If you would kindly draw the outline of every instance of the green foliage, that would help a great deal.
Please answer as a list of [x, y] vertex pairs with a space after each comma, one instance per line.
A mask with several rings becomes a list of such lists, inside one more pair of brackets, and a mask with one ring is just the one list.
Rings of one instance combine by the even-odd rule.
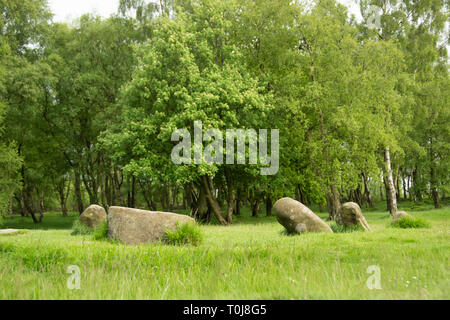
[[47, 0], [2, 0], [0, 3], [0, 14], [2, 18], [0, 21], [0, 31], [1, 29], [0, 39], [4, 36], [7, 38], [13, 53], [22, 54], [35, 50], [32, 46], [28, 47], [29, 43], [38, 43], [42, 38], [43, 34], [45, 34], [51, 15], [48, 7]]
[[[170, 140], [174, 129], [192, 128], [195, 120], [202, 121], [204, 130], [215, 128], [222, 130], [233, 128], [265, 128], [264, 120], [271, 108], [268, 95], [255, 79], [240, 64], [238, 52], [230, 54], [234, 47], [230, 39], [224, 38], [220, 49], [210, 38], [210, 34], [216, 32], [223, 33], [228, 21], [222, 21], [215, 28], [208, 25], [194, 24], [191, 17], [181, 14], [177, 20], [161, 19], [155, 25], [152, 39], [136, 51], [139, 68], [135, 69], [132, 80], [122, 89], [121, 104], [123, 108], [123, 117], [117, 127], [111, 128], [101, 140], [107, 150], [112, 150], [112, 158], [116, 161], [125, 161], [125, 169], [134, 174], [159, 177], [163, 182], [175, 181], [184, 183], [194, 181], [206, 173], [213, 177], [219, 169], [216, 165], [198, 165], [182, 166], [174, 165], [171, 160], [171, 150], [175, 144]], [[219, 13], [213, 10], [211, 19], [221, 19]], [[219, 64], [217, 54], [222, 59]]]
[[166, 235], [163, 241], [168, 244], [173, 245], [190, 245], [197, 246], [201, 244], [204, 236], [201, 229], [198, 225], [190, 223], [186, 223], [182, 225], [177, 224], [177, 229], [174, 231], [166, 230]]
[[[43, 167], [47, 167], [38, 151], [44, 139], [42, 132], [36, 132], [34, 126], [39, 115], [44, 90], [42, 88], [50, 84], [50, 78], [51, 70], [38, 59], [42, 54], [43, 37], [46, 33], [51, 15], [45, 0], [3, 0], [0, 4], [0, 14], [2, 18], [0, 22], [0, 145], [0, 215], [4, 213], [12, 198], [13, 194], [20, 190], [20, 183], [25, 184], [29, 177], [35, 187], [43, 185], [37, 181], [45, 181], [43, 176], [37, 177]], [[23, 175], [19, 181], [18, 169], [24, 163]], [[24, 188], [24, 195], [29, 190]]]
[[[433, 198], [435, 208], [441, 205], [439, 198], [450, 193], [450, 99], [448, 55], [445, 45], [445, 23], [448, 19], [448, 2], [434, 0], [420, 1], [359, 1], [364, 18], [358, 23], [348, 17], [348, 9], [338, 1], [242, 0], [163, 0], [120, 0], [117, 14], [105, 19], [93, 14], [83, 15], [71, 24], [52, 23], [46, 0], [5, 0], [0, 3], [0, 167], [0, 216], [5, 214], [14, 194], [22, 208], [37, 212], [42, 201], [47, 208], [57, 203], [66, 208], [76, 202], [79, 212], [83, 210], [85, 197], [97, 204], [105, 192], [108, 202], [124, 202], [124, 195], [130, 193], [133, 204], [153, 207], [186, 194], [194, 195], [193, 211], [208, 222], [207, 210], [213, 208], [215, 218], [221, 223], [220, 211], [240, 195], [256, 205], [269, 197], [269, 202], [284, 196], [299, 196], [309, 203], [322, 204], [336, 196], [356, 198], [363, 188], [378, 193], [382, 175], [386, 173], [382, 150], [388, 147], [391, 152], [391, 167], [397, 181], [408, 180], [407, 190], [414, 199]], [[171, 162], [171, 151], [175, 144], [170, 138], [174, 130], [186, 128], [191, 134], [195, 120], [203, 121], [203, 129], [275, 129], [280, 129], [280, 171], [276, 176], [260, 177], [258, 165], [227, 166], [218, 164], [176, 165]], [[369, 29], [369, 5], [381, 7], [381, 30]], [[210, 191], [220, 190], [217, 199], [206, 199], [204, 178]], [[19, 203], [13, 201], [15, 211], [19, 210]]]
[[0, 226], [2, 221], [2, 217], [7, 213], [11, 202], [13, 194], [20, 189], [20, 182], [19, 169], [22, 163], [21, 159], [18, 157], [17, 152], [13, 148], [0, 143], [0, 211]]
[[106, 220], [105, 223], [102, 224], [96, 228], [95, 229], [93, 233], [93, 239], [96, 240], [107, 240], [108, 238], [108, 225]]
[[391, 222], [391, 226], [395, 228], [408, 229], [430, 228], [430, 223], [420, 218], [414, 218], [406, 216]]
[[78, 218], [77, 220], [75, 220], [72, 227], [72, 231], [71, 235], [90, 235], [94, 234], [94, 229], [86, 226], [83, 224], [81, 222]]
[[333, 221], [333, 222], [329, 223], [330, 227], [334, 233], [348, 233], [364, 231], [364, 228], [360, 225], [359, 224], [354, 226], [346, 226], [340, 225]]
[[71, 235], [75, 236], [82, 235], [84, 236], [91, 235], [94, 240], [107, 240], [108, 238], [108, 227], [107, 222], [104, 223], [100, 225], [95, 228], [92, 228], [88, 227], [81, 223], [79, 219], [76, 219], [73, 224], [72, 226], [72, 230]]
[[[19, 169], [22, 163], [22, 159], [19, 157], [16, 144], [11, 141], [8, 145], [6, 142], [4, 129], [5, 127], [4, 119], [8, 109], [8, 102], [5, 97], [7, 82], [5, 78], [8, 71], [7, 67], [10, 56], [10, 44], [11, 40], [2, 34], [0, 36], [0, 225], [1, 227], [3, 217], [7, 212], [12, 199], [13, 194], [20, 189], [20, 184]], [[0, 5], [0, 13], [4, 13], [5, 8], [4, 5]], [[0, 23], [0, 29], [4, 30], [4, 19]]]

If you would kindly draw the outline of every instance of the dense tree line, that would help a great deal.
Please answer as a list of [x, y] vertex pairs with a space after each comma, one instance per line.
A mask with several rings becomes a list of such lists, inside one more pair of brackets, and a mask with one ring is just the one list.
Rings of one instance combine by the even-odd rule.
[[[89, 203], [167, 210], [186, 208], [199, 220], [208, 222], [213, 218], [223, 225], [230, 224], [243, 205], [248, 205], [256, 217], [264, 205], [269, 216], [273, 201], [283, 196], [291, 196], [306, 204], [326, 205], [332, 220], [342, 201], [349, 200], [372, 207], [375, 197], [385, 199], [390, 213], [397, 211], [397, 200], [421, 201], [429, 196], [437, 209], [450, 191], [450, 121], [447, 40], [448, 2], [435, 0], [389, 0], [361, 1], [362, 22], [348, 16], [348, 8], [333, 0], [308, 1], [268, 0], [180, 0], [168, 1], [121, 0], [117, 13], [106, 20], [87, 14], [70, 24], [54, 23], [45, 0], [2, 0], [0, 27], [0, 210], [2, 215], [15, 213], [31, 216], [36, 223], [41, 222], [45, 210], [59, 208], [65, 216], [70, 209], [82, 212]], [[204, 128], [280, 129], [280, 170], [275, 176], [261, 176], [259, 168], [264, 165], [175, 164], [171, 161], [172, 133], [177, 128], [193, 129], [194, 121], [202, 121]], [[379, 24], [372, 26], [374, 7], [378, 9]]]

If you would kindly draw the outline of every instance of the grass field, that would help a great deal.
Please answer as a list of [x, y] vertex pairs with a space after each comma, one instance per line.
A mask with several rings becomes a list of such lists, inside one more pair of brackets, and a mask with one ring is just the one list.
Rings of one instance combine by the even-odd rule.
[[[429, 206], [415, 208], [409, 203], [401, 203], [400, 208], [406, 209], [414, 216], [429, 221], [432, 227], [425, 229], [398, 229], [389, 227], [390, 217], [382, 208], [386, 205], [380, 202], [375, 210], [364, 213], [373, 231], [369, 233], [359, 232], [335, 234], [306, 234], [298, 236], [288, 236], [283, 233], [283, 227], [272, 217], [251, 218], [247, 211], [230, 227], [215, 226], [202, 226], [204, 241], [199, 247], [184, 247], [155, 244], [138, 247], [132, 247], [100, 241], [93, 241], [90, 236], [72, 236], [70, 230], [76, 214], [64, 219], [57, 213], [47, 213], [41, 226], [34, 226], [30, 219], [18, 217], [6, 220], [3, 228], [28, 229], [18, 235], [0, 235], [0, 299], [181, 299], [185, 300], [210, 299], [450, 299], [449, 265], [450, 243], [450, 230], [449, 225], [450, 207], [432, 211]], [[79, 266], [81, 273], [81, 290], [71, 290], [67, 289], [67, 268], [70, 264]], [[379, 266], [381, 273], [381, 290], [369, 290], [366, 284], [368, 277], [367, 268], [372, 265]], [[327, 214], [319, 214], [324, 219]]]

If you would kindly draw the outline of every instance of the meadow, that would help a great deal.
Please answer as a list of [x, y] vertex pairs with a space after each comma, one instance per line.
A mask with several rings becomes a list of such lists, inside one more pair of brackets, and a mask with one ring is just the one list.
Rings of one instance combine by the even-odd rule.
[[[252, 300], [269, 299], [448, 299], [450, 295], [449, 268], [449, 224], [450, 206], [439, 209], [402, 202], [399, 208], [407, 210], [414, 216], [430, 222], [430, 227], [422, 229], [398, 229], [390, 226], [391, 218], [385, 210], [385, 203], [378, 203], [375, 210], [362, 210], [373, 231], [332, 234], [306, 234], [295, 236], [286, 235], [274, 217], [251, 217], [249, 210], [245, 210], [232, 226], [207, 225], [201, 226], [205, 237], [199, 246], [174, 246], [161, 243], [135, 247], [101, 241], [94, 241], [91, 236], [71, 236], [71, 227], [78, 214], [63, 218], [58, 212], [46, 213], [42, 225], [34, 225], [30, 218], [15, 217], [6, 219], [3, 228], [14, 228], [24, 230], [17, 234], [0, 236], [0, 299], [179, 299], [186, 300], [209, 299], [248, 299]], [[82, 287], [78, 290], [68, 290], [66, 269], [72, 265], [80, 266]], [[367, 273], [368, 267], [374, 265], [380, 268], [382, 290], [370, 290], [365, 283], [371, 274]], [[318, 213], [324, 219], [328, 216], [324, 213]]]

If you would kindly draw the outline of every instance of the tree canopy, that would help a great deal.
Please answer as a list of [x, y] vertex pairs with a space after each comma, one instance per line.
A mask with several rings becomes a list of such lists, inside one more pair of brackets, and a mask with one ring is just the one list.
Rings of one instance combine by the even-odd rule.
[[[351, 16], [347, 7], [334, 0], [299, 1], [277, 0], [177, 0], [169, 1], [121, 0], [116, 14], [108, 18], [85, 14], [71, 23], [55, 23], [45, 0], [4, 0], [0, 5], [0, 180], [0, 213], [14, 212], [32, 216], [36, 223], [42, 220], [45, 209], [59, 207], [64, 214], [69, 210], [83, 211], [87, 204], [116, 205], [168, 210], [184, 206], [200, 221], [231, 224], [243, 204], [249, 205], [255, 217], [263, 204], [270, 216], [273, 201], [282, 196], [291, 196], [306, 204], [326, 205], [332, 220], [342, 201], [352, 201], [372, 207], [374, 197], [386, 198], [387, 210], [394, 214], [399, 200], [406, 198], [419, 202], [428, 196], [438, 208], [450, 191], [450, 130], [448, 58], [448, 3], [442, 0], [360, 1], [361, 22]], [[265, 163], [228, 164], [224, 163], [174, 163], [171, 158], [174, 147], [183, 137], [174, 135], [177, 129], [186, 129], [194, 138], [195, 122], [202, 122], [202, 134], [216, 128], [224, 138], [228, 129], [279, 129], [279, 169], [275, 175], [260, 175]], [[217, 144], [221, 137], [210, 134], [201, 144], [216, 157], [218, 149], [227, 157], [227, 147]], [[198, 151], [194, 143], [189, 145], [193, 155]], [[245, 155], [250, 158], [250, 136]]]

